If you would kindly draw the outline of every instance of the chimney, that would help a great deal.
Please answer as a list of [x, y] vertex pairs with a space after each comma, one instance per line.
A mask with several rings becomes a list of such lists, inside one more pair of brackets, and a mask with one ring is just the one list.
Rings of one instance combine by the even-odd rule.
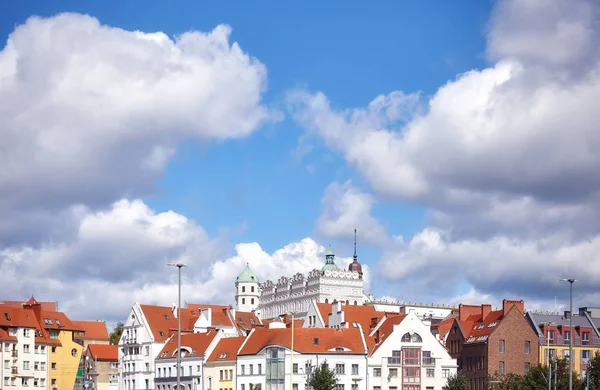
[[524, 301], [522, 300], [508, 300], [504, 299], [503, 302], [503, 315], [506, 315], [510, 309], [514, 306], [523, 314], [524, 314]]
[[482, 304], [481, 307], [481, 311], [482, 321], [489, 315], [492, 310], [492, 308], [491, 304]]
[[177, 311], [177, 306], [174, 302], [172, 305], [172, 314], [174, 318], [177, 318], [177, 314], [178, 310]]
[[473, 305], [459, 304], [458, 313], [458, 319], [462, 321], [463, 320], [467, 319], [470, 315], [480, 315], [481, 313], [482, 308], [478, 305]]

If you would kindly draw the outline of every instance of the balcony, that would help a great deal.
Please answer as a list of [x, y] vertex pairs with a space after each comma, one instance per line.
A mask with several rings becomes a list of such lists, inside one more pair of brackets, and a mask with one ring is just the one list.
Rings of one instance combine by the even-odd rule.
[[17, 375], [18, 373], [18, 368], [16, 367], [12, 367], [11, 370], [11, 374], [13, 375]]
[[388, 366], [400, 366], [401, 364], [401, 360], [403, 360], [399, 357], [388, 357]]
[[18, 352], [17, 350], [13, 350], [11, 354], [12, 358], [18, 358]]

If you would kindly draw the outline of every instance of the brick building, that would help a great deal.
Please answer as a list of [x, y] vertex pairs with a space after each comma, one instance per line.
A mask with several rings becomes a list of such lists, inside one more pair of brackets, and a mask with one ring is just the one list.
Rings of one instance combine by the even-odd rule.
[[470, 390], [482, 390], [486, 388], [488, 375], [512, 373], [522, 375], [528, 371], [530, 367], [537, 365], [539, 360], [539, 337], [528, 323], [524, 316], [524, 301], [503, 300], [503, 306], [501, 310], [492, 310], [491, 305], [460, 305], [458, 311], [446, 340], [446, 345], [452, 357], [457, 359], [459, 371], [467, 377]]

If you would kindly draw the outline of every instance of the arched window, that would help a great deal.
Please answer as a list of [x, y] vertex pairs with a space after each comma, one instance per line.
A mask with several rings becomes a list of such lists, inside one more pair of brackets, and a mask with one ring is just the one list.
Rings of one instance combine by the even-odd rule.
[[355, 299], [354, 304], [355, 305], [357, 305], [357, 301]]
[[325, 303], [328, 303], [328, 298], [325, 298]]
[[412, 335], [409, 333], [405, 333], [407, 334], [404, 334], [401, 341], [404, 342], [418, 342], [418, 343], [422, 342], [422, 339], [420, 335], [416, 333], [413, 333]]
[[245, 286], [242, 286], [242, 292], [245, 292]]

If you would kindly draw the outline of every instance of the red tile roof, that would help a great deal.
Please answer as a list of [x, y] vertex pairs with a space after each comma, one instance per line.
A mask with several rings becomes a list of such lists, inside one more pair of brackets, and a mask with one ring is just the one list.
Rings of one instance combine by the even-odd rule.
[[399, 324], [406, 318], [407, 314], [393, 314], [387, 316], [381, 320], [380, 324], [376, 331], [372, 337], [369, 337], [374, 339], [374, 346], [370, 350], [370, 354], [374, 353], [383, 343], [390, 335], [394, 331], [394, 326]]
[[37, 302], [32, 296], [27, 302], [19, 301], [0, 301], [0, 306], [3, 306], [17, 308], [22, 308], [25, 304], [29, 304], [36, 303], [41, 305], [43, 311], [58, 311], [58, 302]]
[[[359, 323], [366, 334], [370, 333], [372, 321], [375, 318], [377, 323], [378, 321], [385, 317], [386, 313], [377, 311], [375, 310], [374, 306], [342, 304], [341, 309], [344, 313], [344, 320], [350, 325], [354, 323]], [[333, 309], [333, 304], [316, 303], [320, 313], [323, 318], [325, 326], [329, 326], [329, 314], [331, 314]]]
[[235, 317], [236, 325], [240, 328], [247, 330], [249, 330], [257, 326], [263, 326], [260, 320], [254, 313], [250, 312], [235, 312]]
[[80, 339], [91, 340], [103, 340], [108, 341], [109, 337], [108, 330], [105, 322], [101, 321], [72, 321], [74, 325], [80, 332], [76, 333], [76, 337]]
[[118, 345], [93, 344], [89, 344], [88, 347], [87, 356], [90, 356], [90, 358], [95, 359], [102, 361], [118, 361]]
[[329, 315], [332, 311], [332, 304], [320, 303], [316, 303], [317, 307], [322, 318], [325, 327], [329, 326]]
[[[166, 341], [171, 334], [176, 331], [178, 322], [176, 316], [172, 313], [172, 307], [148, 305], [141, 304], [140, 307], [153, 334], [155, 342], [161, 343]], [[181, 327], [182, 331], [193, 331], [193, 325], [198, 317], [198, 312], [192, 313], [194, 311], [187, 308], [181, 308], [180, 312], [181, 316]]]
[[[331, 328], [298, 328], [294, 330], [294, 350], [301, 353], [334, 353], [338, 354], [342, 353], [351, 354], [365, 353], [365, 347], [362, 340], [362, 334], [358, 328], [351, 327], [349, 328], [335, 329]], [[276, 345], [291, 348], [291, 335], [292, 333], [290, 328], [278, 329], [260, 329], [256, 328], [248, 337], [248, 340], [243, 347], [239, 354], [242, 355], [252, 355], [257, 353], [267, 346], [272, 345]], [[335, 350], [338, 348], [343, 348], [343, 350]]]
[[[44, 328], [48, 329], [59, 330], [68, 330], [75, 331], [79, 330], [67, 316], [63, 312], [51, 311], [53, 312], [43, 311], [42, 309], [41, 316], [43, 321]], [[50, 320], [47, 324], [46, 320]]]
[[199, 315], [200, 309], [211, 309], [212, 322], [211, 326], [216, 327], [233, 327], [232, 321], [229, 316], [230, 310], [233, 308], [230, 306], [219, 305], [199, 304], [187, 304], [187, 307]]
[[237, 357], [237, 353], [242, 344], [246, 338], [244, 337], [235, 337], [231, 338], [222, 338], [217, 345], [211, 354], [207, 359], [207, 362], [236, 361]]
[[[199, 356], [203, 355], [210, 344], [219, 332], [213, 328], [204, 333], [181, 334], [181, 343], [182, 349], [187, 348], [191, 349], [188, 351], [186, 356]], [[158, 358], [170, 358], [177, 355], [177, 335], [175, 332], [165, 344], [158, 356]]]
[[448, 334], [451, 329], [455, 319], [457, 315], [455, 314], [450, 314], [450, 315], [446, 317], [446, 318], [439, 322], [431, 325], [431, 329], [433, 330], [437, 330], [438, 335], [441, 340], [444, 340], [447, 334]]

